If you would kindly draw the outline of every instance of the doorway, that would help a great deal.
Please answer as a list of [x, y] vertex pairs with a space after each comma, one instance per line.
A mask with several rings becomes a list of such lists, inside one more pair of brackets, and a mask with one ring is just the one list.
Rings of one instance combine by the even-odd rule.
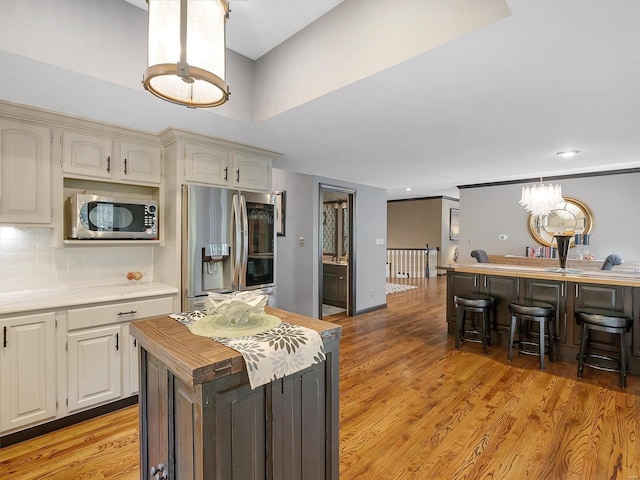
[[319, 198], [320, 209], [319, 220], [319, 319], [340, 313], [352, 316], [355, 311], [355, 243], [354, 220], [355, 190], [321, 184]]

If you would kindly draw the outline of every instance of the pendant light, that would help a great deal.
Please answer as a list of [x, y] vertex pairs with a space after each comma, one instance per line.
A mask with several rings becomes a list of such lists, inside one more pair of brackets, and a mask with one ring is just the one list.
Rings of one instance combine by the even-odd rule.
[[225, 28], [229, 13], [228, 0], [147, 0], [149, 17], [148, 32], [148, 66], [143, 76], [143, 84], [145, 89], [162, 99], [192, 108], [211, 107], [222, 105], [228, 100], [229, 90], [225, 80], [226, 74], [226, 61]]
[[539, 185], [526, 186], [522, 188], [522, 195], [519, 202], [532, 216], [543, 216], [547, 215], [553, 210], [557, 208], [557, 205], [563, 201], [561, 186], [552, 184], [542, 184], [542, 178]]

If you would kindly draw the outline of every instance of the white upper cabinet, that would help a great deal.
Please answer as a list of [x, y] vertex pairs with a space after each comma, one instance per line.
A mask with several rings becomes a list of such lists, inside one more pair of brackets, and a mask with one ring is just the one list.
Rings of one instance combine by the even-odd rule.
[[126, 140], [115, 140], [111, 137], [90, 133], [65, 130], [62, 137], [62, 169], [64, 173], [84, 177], [129, 183], [138, 183], [161, 184], [161, 147], [151, 144]]
[[51, 129], [43, 126], [4, 118], [0, 118], [0, 170], [1, 174], [0, 194], [0, 223], [41, 224], [50, 224], [52, 220], [51, 199]]
[[148, 144], [129, 141], [122, 141], [120, 149], [120, 180], [127, 182], [139, 182], [159, 184], [161, 181], [161, 149], [157, 146]]
[[185, 144], [184, 148], [186, 164], [185, 171], [185, 179], [190, 182], [202, 183], [219, 186], [229, 186], [229, 151], [224, 149], [215, 147], [195, 144]]
[[92, 134], [64, 130], [62, 139], [63, 153], [63, 163], [62, 168], [63, 172], [96, 178], [109, 179], [113, 178], [113, 142], [111, 138]]
[[233, 152], [233, 187], [238, 188], [265, 191], [270, 191], [271, 187], [271, 178], [272, 160], [266, 158], [248, 155], [248, 154]]

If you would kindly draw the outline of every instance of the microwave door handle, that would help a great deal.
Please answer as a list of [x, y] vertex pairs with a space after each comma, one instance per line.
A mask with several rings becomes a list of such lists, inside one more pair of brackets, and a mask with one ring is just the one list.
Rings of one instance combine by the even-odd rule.
[[241, 236], [241, 222], [239, 206], [238, 195], [234, 193], [232, 201], [232, 206], [233, 210], [232, 217], [233, 230], [235, 234], [235, 241], [233, 247], [234, 258], [233, 269], [232, 288], [236, 288], [239, 287], [241, 256], [241, 249], [242, 245]]
[[240, 195], [240, 205], [242, 220], [242, 257], [241, 264], [240, 277], [239, 281], [240, 289], [246, 288], [246, 280], [248, 257], [248, 226], [247, 211], [245, 197], [242, 195]]

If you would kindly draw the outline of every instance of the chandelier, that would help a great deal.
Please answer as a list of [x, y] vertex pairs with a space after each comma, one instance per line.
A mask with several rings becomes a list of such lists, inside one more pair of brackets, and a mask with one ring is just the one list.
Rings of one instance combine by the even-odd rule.
[[229, 13], [228, 0], [147, 0], [149, 16], [148, 33], [148, 66], [143, 76], [143, 85], [146, 90], [167, 101], [193, 108], [220, 106], [228, 100], [229, 90], [225, 80], [226, 72], [226, 61], [225, 28]]
[[549, 214], [552, 210], [556, 209], [556, 207], [563, 199], [560, 185], [547, 184], [543, 184], [542, 179], [539, 185], [526, 186], [522, 188], [522, 195], [519, 202], [532, 216], [544, 216]]

